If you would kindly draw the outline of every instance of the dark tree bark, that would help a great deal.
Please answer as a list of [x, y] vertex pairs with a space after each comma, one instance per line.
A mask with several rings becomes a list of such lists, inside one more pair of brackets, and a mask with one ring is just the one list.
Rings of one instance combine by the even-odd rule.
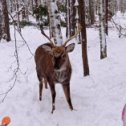
[[66, 13], [67, 17], [66, 21], [67, 19], [67, 24], [66, 35], [68, 38], [73, 35], [74, 35], [75, 31], [76, 22], [75, 19], [75, 15], [76, 11], [74, 6], [75, 0], [66, 0], [67, 12], [66, 11], [67, 15]]
[[2, 38], [2, 9], [0, 7], [0, 41]]
[[70, 36], [74, 35], [75, 31], [76, 22], [75, 19], [75, 15], [76, 11], [74, 6], [75, 0], [71, 0], [70, 7], [71, 11], [70, 9], [70, 23], [71, 27], [70, 32]]
[[6, 40], [9, 41], [11, 40], [10, 35], [9, 21], [8, 11], [7, 4], [6, 0], [2, 0], [2, 9], [3, 13], [4, 27], [4, 32], [6, 35]]
[[109, 0], [106, 0], [105, 5], [106, 3], [105, 9], [106, 7], [105, 12], [105, 32], [108, 36], [108, 4]]
[[35, 8], [39, 7], [38, 6], [38, 0], [35, 0]]
[[82, 58], [83, 62], [84, 76], [90, 75], [89, 74], [89, 67], [88, 63], [87, 50], [87, 36], [86, 32], [85, 17], [85, 5], [84, 0], [79, 0], [79, 7], [80, 21], [82, 27], [81, 34], [82, 39], [81, 37], [82, 43], [81, 41], [82, 45]]
[[66, 25], [67, 23], [66, 32], [66, 37], [69, 38], [70, 36], [70, 28], [71, 30], [70, 25], [70, 1], [68, 0], [66, 0], [66, 5], [67, 9], [66, 14]]

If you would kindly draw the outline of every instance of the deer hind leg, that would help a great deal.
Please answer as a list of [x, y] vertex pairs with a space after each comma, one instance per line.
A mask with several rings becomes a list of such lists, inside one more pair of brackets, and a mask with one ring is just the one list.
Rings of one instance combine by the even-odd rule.
[[52, 97], [52, 109], [51, 113], [53, 114], [53, 113], [55, 109], [55, 99], [56, 95], [55, 86], [53, 82], [50, 86], [51, 93]]
[[42, 98], [42, 93], [43, 85], [42, 81], [40, 81], [39, 86], [39, 99], [41, 102]]
[[48, 80], [44, 78], [43, 81], [45, 85], [45, 88], [48, 89], [47, 81]]
[[63, 84], [63, 88], [66, 99], [71, 110], [73, 110], [73, 106], [71, 101], [70, 92], [70, 85], [69, 84], [65, 84], [64, 86]]
[[39, 99], [41, 102], [42, 98], [42, 94], [43, 84], [41, 76], [37, 73], [38, 78], [39, 82]]

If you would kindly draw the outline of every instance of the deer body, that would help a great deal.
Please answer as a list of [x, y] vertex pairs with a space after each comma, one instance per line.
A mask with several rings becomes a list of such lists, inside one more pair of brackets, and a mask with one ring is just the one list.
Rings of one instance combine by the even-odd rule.
[[76, 33], [67, 40], [65, 41], [63, 45], [57, 46], [55, 44], [45, 33], [42, 28], [42, 26], [40, 26], [41, 30], [41, 32], [50, 42], [51, 43], [47, 43], [40, 46], [36, 49], [35, 56], [36, 70], [39, 82], [39, 97], [40, 101], [42, 98], [42, 94], [43, 84], [45, 83], [47, 88], [47, 81], [48, 83], [51, 91], [52, 99], [52, 114], [55, 109], [55, 100], [56, 94], [55, 87], [55, 83], [61, 83], [63, 88], [66, 99], [68, 103], [70, 109], [73, 110], [72, 101], [71, 103], [70, 88], [70, 82], [72, 70], [69, 58], [68, 53], [73, 51], [75, 46], [75, 43], [70, 44], [67, 46], [66, 46], [69, 41], [74, 38], [79, 34], [81, 30], [81, 25], [80, 27]]
[[55, 87], [55, 83], [61, 83], [66, 97], [68, 103], [71, 110], [73, 110], [73, 107], [71, 102], [70, 91], [70, 82], [72, 70], [68, 55], [68, 51], [69, 52], [73, 51], [75, 44], [73, 43], [69, 45], [66, 47], [63, 46], [59, 47], [55, 46], [54, 48], [51, 43], [47, 43], [40, 46], [36, 49], [35, 55], [36, 69], [39, 82], [39, 98], [41, 101], [42, 97], [43, 79], [47, 80], [48, 84], [49, 84], [52, 96], [52, 114], [55, 109], [55, 100], [56, 94]]

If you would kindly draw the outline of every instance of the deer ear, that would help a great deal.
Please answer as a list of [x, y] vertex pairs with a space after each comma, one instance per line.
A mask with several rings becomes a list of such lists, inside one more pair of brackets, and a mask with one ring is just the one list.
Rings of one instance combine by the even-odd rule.
[[66, 46], [66, 51], [68, 52], [72, 52], [73, 51], [75, 47], [75, 43], [71, 43], [73, 44], [68, 44], [70, 45]]

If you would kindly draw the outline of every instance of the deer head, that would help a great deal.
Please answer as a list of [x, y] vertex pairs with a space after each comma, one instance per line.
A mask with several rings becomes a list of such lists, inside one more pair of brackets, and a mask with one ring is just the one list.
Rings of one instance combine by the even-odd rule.
[[74, 38], [79, 34], [81, 30], [81, 26], [79, 24], [79, 29], [78, 30], [75, 34], [65, 41], [63, 45], [59, 46], [55, 45], [55, 44], [44, 32], [41, 26], [41, 32], [50, 42], [52, 46], [50, 46], [44, 45], [43, 48], [53, 56], [53, 59], [54, 67], [57, 69], [61, 67], [65, 60], [68, 56], [68, 53], [73, 51], [75, 47], [75, 43], [69, 44], [67, 47], [67, 43]]

